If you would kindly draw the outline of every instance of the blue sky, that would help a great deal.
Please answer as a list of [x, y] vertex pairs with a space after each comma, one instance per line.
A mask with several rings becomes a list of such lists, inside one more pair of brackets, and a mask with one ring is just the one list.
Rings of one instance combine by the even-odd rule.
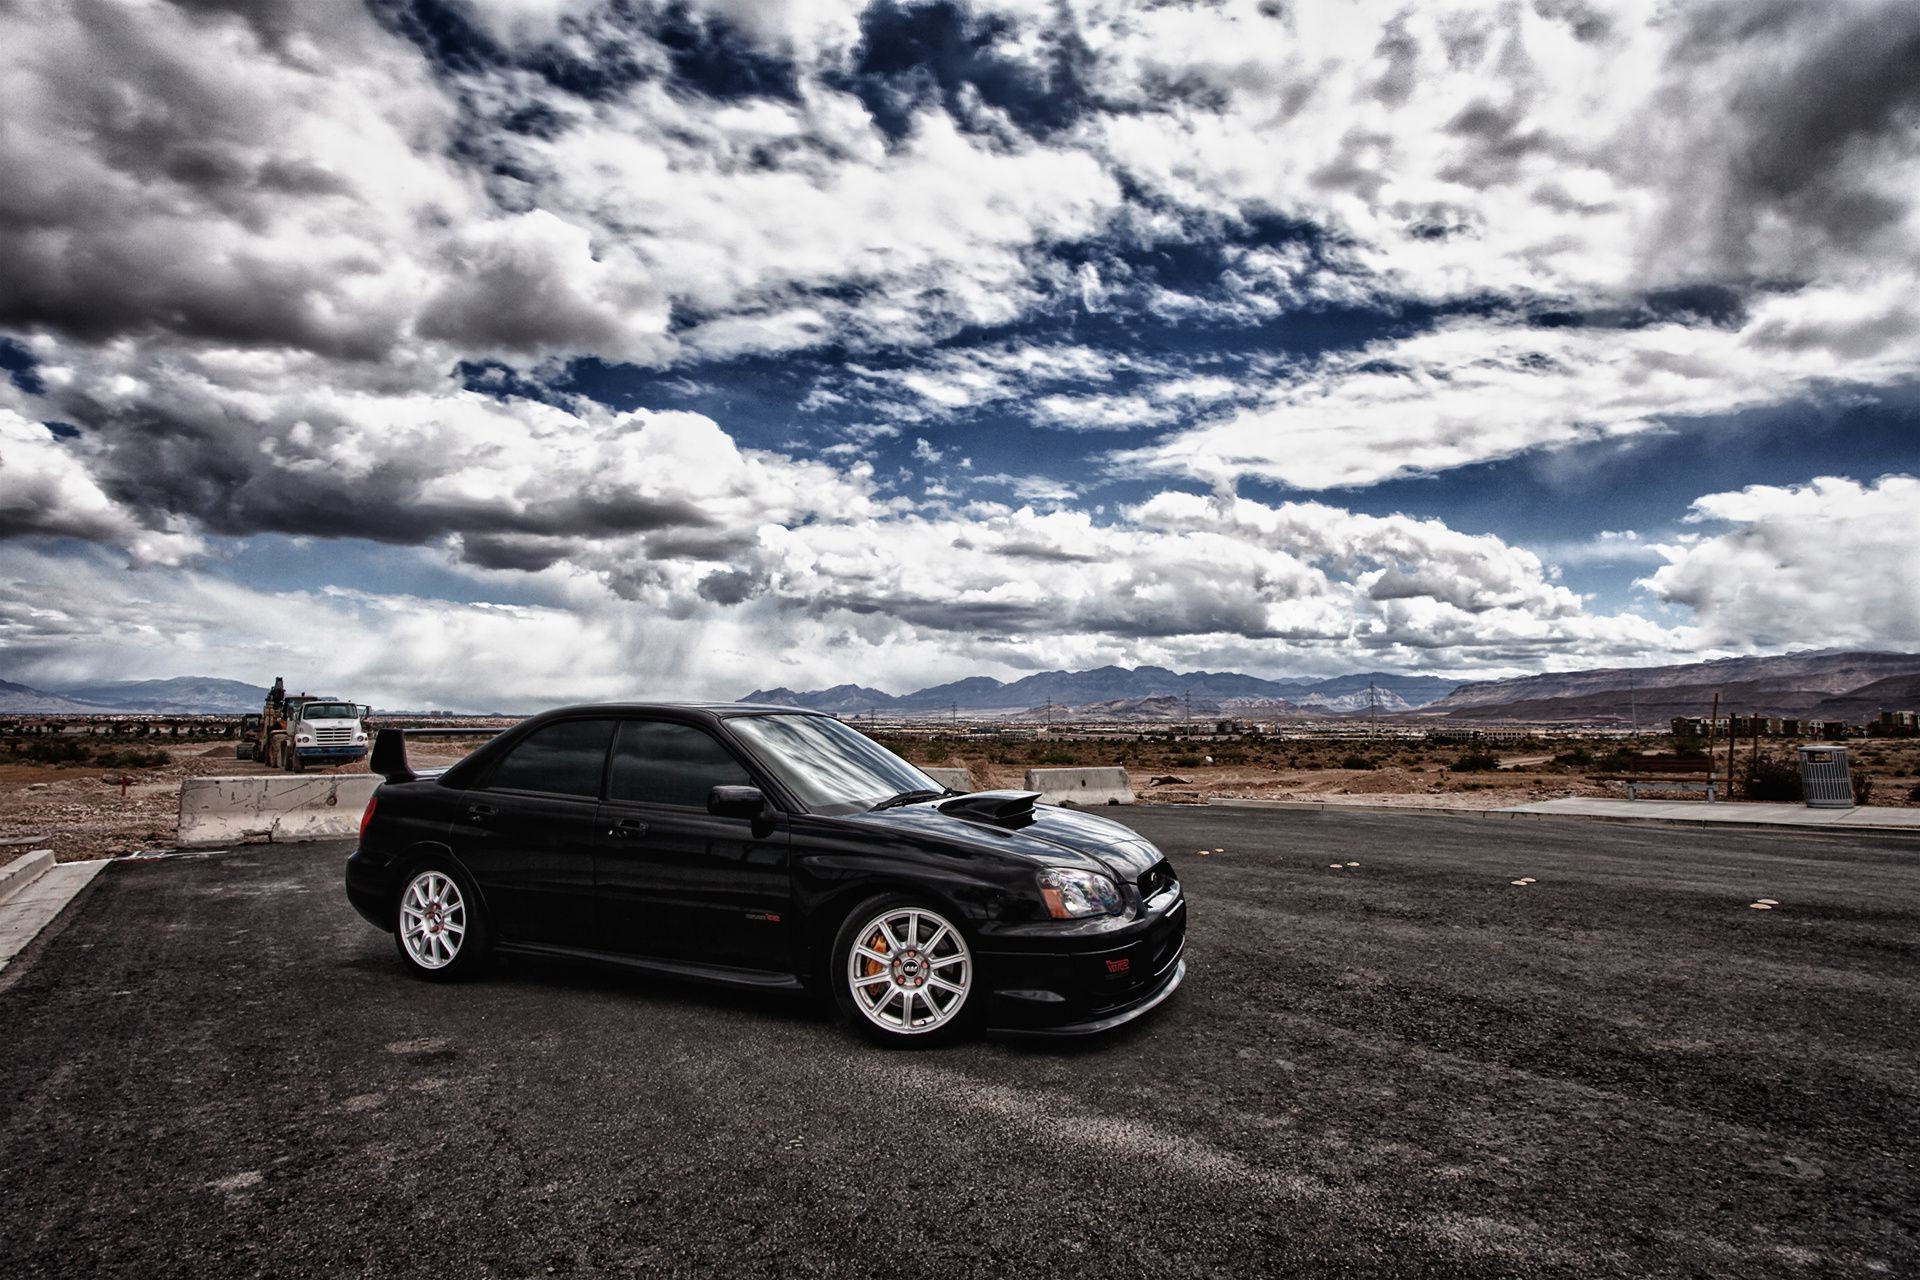
[[1304, 676], [1383, 668], [1462, 677], [1822, 646], [1920, 648], [1920, 303], [1920, 13], [1902, 3], [1128, 4], [1078, 0], [930, 4], [825, 0], [311, 0], [27, 3], [3, 14], [0, 163], [21, 180], [0, 202], [0, 676], [30, 683], [200, 673], [327, 683], [375, 700], [471, 705], [861, 683], [891, 688], [1110, 662]]

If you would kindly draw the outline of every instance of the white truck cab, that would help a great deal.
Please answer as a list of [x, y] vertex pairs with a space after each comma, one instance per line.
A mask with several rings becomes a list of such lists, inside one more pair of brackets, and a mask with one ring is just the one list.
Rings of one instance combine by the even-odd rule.
[[293, 707], [288, 726], [295, 769], [311, 765], [331, 765], [355, 762], [365, 757], [368, 749], [368, 736], [365, 724], [366, 709], [350, 702], [330, 699], [316, 699], [300, 702]]

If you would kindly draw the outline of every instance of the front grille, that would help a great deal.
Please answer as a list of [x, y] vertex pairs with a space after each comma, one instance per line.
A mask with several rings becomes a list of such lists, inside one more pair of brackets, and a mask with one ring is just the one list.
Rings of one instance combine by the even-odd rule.
[[339, 726], [335, 727], [316, 727], [315, 732], [315, 740], [318, 745], [327, 746], [338, 746], [351, 745], [353, 733], [352, 726]]
[[1171, 864], [1164, 859], [1139, 877], [1137, 884], [1142, 901], [1148, 900], [1171, 887], [1176, 879]]

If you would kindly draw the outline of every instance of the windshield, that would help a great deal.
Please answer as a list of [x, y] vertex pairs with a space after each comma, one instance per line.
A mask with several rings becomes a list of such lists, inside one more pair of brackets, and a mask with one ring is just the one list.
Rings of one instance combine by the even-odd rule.
[[865, 811], [877, 803], [907, 791], [943, 792], [944, 787], [893, 753], [837, 720], [813, 715], [778, 714], [729, 718], [728, 727], [813, 812], [831, 814]]
[[353, 704], [338, 702], [317, 702], [304, 705], [300, 712], [300, 718], [304, 720], [358, 718], [357, 707]]

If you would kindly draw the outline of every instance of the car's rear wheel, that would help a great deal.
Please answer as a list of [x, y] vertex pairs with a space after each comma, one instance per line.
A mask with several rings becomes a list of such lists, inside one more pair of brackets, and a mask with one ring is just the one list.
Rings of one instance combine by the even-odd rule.
[[856, 1028], [881, 1044], [918, 1045], [949, 1039], [967, 1025], [974, 1008], [975, 960], [963, 932], [956, 923], [924, 902], [906, 895], [885, 895], [859, 905], [841, 926], [832, 955], [833, 988], [839, 1008]]
[[414, 865], [396, 900], [396, 939], [403, 961], [416, 976], [435, 981], [449, 981], [472, 975], [483, 962], [489, 939], [484, 911], [467, 877], [450, 863], [438, 859]]

